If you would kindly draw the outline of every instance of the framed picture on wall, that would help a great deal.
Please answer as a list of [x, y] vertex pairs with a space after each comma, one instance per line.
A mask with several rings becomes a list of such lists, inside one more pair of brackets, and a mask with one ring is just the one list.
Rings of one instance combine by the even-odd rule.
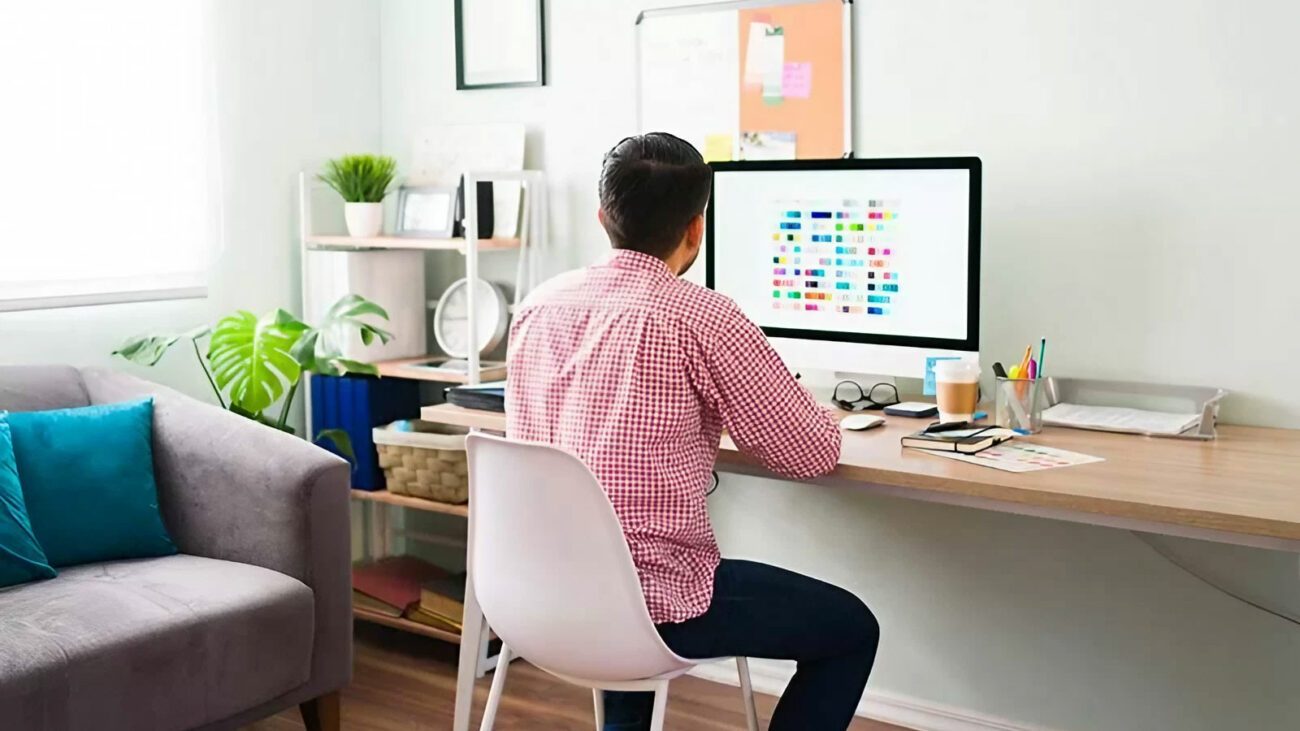
[[454, 0], [457, 90], [538, 86], [545, 85], [544, 0]]

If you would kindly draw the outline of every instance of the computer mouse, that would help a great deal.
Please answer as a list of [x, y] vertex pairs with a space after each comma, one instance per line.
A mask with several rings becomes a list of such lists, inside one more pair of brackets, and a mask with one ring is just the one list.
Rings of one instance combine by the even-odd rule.
[[851, 414], [846, 416], [841, 420], [840, 425], [841, 429], [856, 431], [862, 431], [881, 426], [885, 423], [885, 419], [879, 416], [866, 414]]

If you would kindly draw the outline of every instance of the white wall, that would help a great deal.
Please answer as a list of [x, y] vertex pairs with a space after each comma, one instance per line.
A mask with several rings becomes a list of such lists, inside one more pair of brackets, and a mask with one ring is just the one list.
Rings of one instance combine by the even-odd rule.
[[1300, 391], [1278, 388], [1300, 351], [1293, 324], [1300, 321], [1300, 293], [1293, 284], [1300, 254], [1290, 220], [1300, 182], [1300, 147], [1294, 138], [1300, 107], [1291, 70], [1300, 58], [1289, 32], [1300, 20], [1295, 4], [1257, 1], [1230, 4], [1200, 0], [992, 2], [878, 0], [859, 3], [858, 90], [864, 105], [856, 124], [857, 147], [862, 155], [978, 153], [985, 162], [984, 353], [1006, 359], [1039, 333], [1049, 336], [1055, 373], [1216, 385], [1236, 391], [1224, 410], [1229, 421], [1300, 427]]
[[[1041, 333], [1050, 337], [1055, 373], [1213, 384], [1236, 390], [1225, 414], [1236, 422], [1300, 426], [1300, 392], [1277, 388], [1300, 357], [1300, 301], [1292, 281], [1300, 260], [1289, 219], [1300, 154], [1292, 136], [1300, 101], [1287, 77], [1300, 55], [1287, 36], [1300, 12], [1286, 4], [1164, 0], [1026, 1], [858, 0], [857, 141], [861, 155], [975, 153], [985, 162], [985, 358], [1005, 358]], [[1293, 626], [1228, 599], [1170, 565], [1128, 533], [728, 476], [714, 499], [713, 515], [725, 554], [777, 563], [841, 583], [867, 599], [882, 619], [886, 638], [870, 689], [1058, 729], [1158, 730], [1285, 729], [1300, 726], [1300, 632]], [[655, 2], [552, 0], [548, 5], [549, 84], [546, 88], [455, 92], [451, 2], [384, 0], [382, 8], [382, 138], [385, 151], [405, 157], [416, 129], [433, 122], [522, 121], [530, 125], [528, 163], [546, 170], [553, 185], [553, 270], [590, 261], [608, 246], [595, 221], [597, 169], [603, 152], [634, 129], [633, 18]], [[1295, 558], [1207, 547], [1265, 582], [1295, 582]]]
[[[215, 63], [222, 165], [224, 248], [212, 273], [209, 298], [202, 300], [162, 302], [0, 314], [0, 363], [66, 363], [134, 368], [108, 354], [126, 337], [146, 330], [185, 330], [239, 308], [261, 312], [278, 307], [299, 309], [295, 181], [299, 169], [315, 169], [328, 156], [375, 149], [379, 142], [379, 38], [378, 5], [368, 0], [221, 0], [216, 3]], [[171, 353], [156, 369], [137, 369], [143, 376], [182, 388], [196, 397], [210, 398], [210, 392], [190, 351]], [[2, 255], [20, 255], [20, 242], [0, 242]]]

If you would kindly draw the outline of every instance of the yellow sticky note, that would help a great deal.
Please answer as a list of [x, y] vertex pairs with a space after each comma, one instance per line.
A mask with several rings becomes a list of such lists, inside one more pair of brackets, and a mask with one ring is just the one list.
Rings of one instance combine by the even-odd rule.
[[711, 134], [706, 136], [705, 141], [705, 148], [703, 155], [705, 162], [722, 161], [730, 161], [732, 158], [732, 151], [733, 143], [731, 134]]

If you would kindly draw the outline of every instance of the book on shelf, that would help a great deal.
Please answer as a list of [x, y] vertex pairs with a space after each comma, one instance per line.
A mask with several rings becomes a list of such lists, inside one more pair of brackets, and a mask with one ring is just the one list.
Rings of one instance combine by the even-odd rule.
[[428, 613], [459, 620], [464, 617], [464, 603], [467, 574], [461, 573], [455, 575], [436, 578], [426, 582], [422, 585], [419, 598], [419, 608]]
[[413, 605], [404, 614], [406, 619], [437, 629], [458, 634], [463, 631], [463, 623], [458, 619], [454, 619], [440, 614], [423, 611], [418, 605]]
[[371, 563], [354, 566], [352, 574], [354, 592], [396, 609], [399, 617], [409, 607], [419, 603], [421, 596], [421, 588], [426, 582], [447, 576], [447, 571], [412, 556], [392, 556]]
[[402, 616], [404, 611], [402, 607], [395, 606], [374, 598], [354, 589], [353, 594], [353, 606], [359, 608], [382, 615], [395, 618]]
[[932, 451], [953, 452], [964, 454], [974, 454], [1014, 438], [1017, 434], [1012, 430], [996, 427], [982, 427], [932, 433], [923, 431], [902, 437], [901, 442], [903, 447]]
[[445, 396], [447, 403], [464, 408], [501, 412], [505, 412], [505, 381], [495, 381], [471, 386], [459, 386], [446, 389]]

